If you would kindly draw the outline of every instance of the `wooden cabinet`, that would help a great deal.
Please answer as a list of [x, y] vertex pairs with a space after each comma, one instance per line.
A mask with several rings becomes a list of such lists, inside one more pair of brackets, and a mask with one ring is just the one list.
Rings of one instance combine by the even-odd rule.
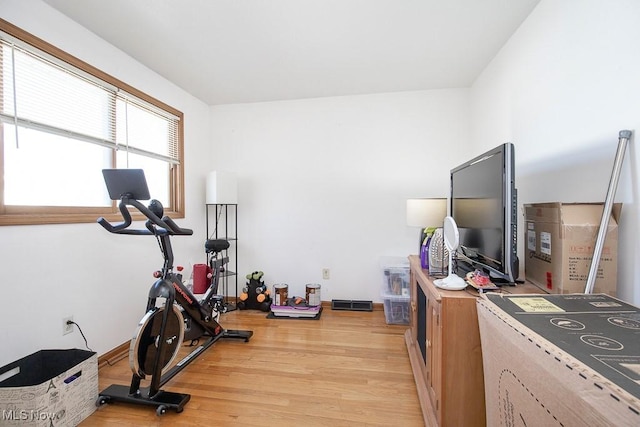
[[[410, 256], [410, 278], [411, 286], [410, 313], [410, 326], [406, 333], [405, 338], [426, 426], [482, 426], [486, 425], [483, 367], [481, 345], [476, 306], [478, 294], [469, 288], [463, 291], [446, 291], [435, 287], [427, 271], [422, 269], [418, 256]], [[529, 284], [508, 289], [513, 293], [542, 293], [537, 287]]]
[[419, 258], [411, 255], [410, 262], [411, 300], [410, 327], [406, 334], [406, 340], [426, 425], [459, 426], [485, 426], [484, 389], [481, 348], [476, 308], [476, 295], [465, 291], [444, 291], [435, 287], [427, 271], [421, 268]]

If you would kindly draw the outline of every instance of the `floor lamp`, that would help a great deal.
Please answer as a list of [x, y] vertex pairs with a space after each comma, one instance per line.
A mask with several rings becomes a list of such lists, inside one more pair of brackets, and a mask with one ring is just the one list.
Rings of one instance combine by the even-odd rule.
[[[206, 184], [206, 192], [205, 199], [207, 207], [206, 211], [208, 216], [209, 212], [208, 205], [216, 205], [215, 210], [215, 227], [212, 235], [208, 235], [206, 239], [210, 239], [213, 235], [217, 238], [223, 238], [227, 240], [233, 240], [233, 245], [235, 245], [234, 267], [234, 275], [236, 275], [235, 303], [237, 304], [237, 270], [238, 266], [237, 253], [237, 214], [238, 194], [237, 178], [235, 173], [226, 171], [212, 171], [207, 175]], [[229, 297], [229, 275], [225, 273], [222, 277], [222, 282], [223, 294], [225, 298], [225, 311], [234, 311], [236, 307], [228, 301]], [[235, 205], [234, 213], [235, 229], [234, 235], [230, 239], [228, 227], [229, 226], [228, 205]], [[218, 230], [220, 217], [224, 213], [225, 230]], [[224, 250], [223, 257], [228, 257], [228, 250]], [[219, 231], [223, 232], [224, 236], [219, 236]], [[209, 219], [207, 216], [207, 230]]]

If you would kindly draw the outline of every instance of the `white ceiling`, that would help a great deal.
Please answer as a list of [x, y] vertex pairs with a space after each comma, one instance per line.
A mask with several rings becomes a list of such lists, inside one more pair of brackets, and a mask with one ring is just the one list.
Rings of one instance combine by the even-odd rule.
[[50, 5], [209, 105], [446, 88], [469, 87], [540, 0], [108, 0], [43, 0]]

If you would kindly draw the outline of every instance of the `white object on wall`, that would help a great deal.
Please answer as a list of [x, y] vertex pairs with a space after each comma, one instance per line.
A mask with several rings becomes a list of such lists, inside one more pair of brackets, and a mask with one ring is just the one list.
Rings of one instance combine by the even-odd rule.
[[206, 184], [206, 204], [237, 204], [237, 178], [235, 173], [224, 171], [213, 171], [208, 174]]

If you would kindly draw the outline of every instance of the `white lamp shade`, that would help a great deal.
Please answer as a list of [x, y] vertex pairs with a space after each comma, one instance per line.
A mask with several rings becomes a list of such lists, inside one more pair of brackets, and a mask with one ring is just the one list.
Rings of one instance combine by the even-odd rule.
[[213, 171], [208, 174], [206, 184], [206, 204], [237, 204], [237, 179], [235, 174], [231, 172], [221, 171]]
[[420, 227], [424, 228], [429, 227], [441, 227], [447, 211], [445, 198], [423, 198], [421, 199], [408, 199], [406, 203], [406, 217], [408, 226]]

